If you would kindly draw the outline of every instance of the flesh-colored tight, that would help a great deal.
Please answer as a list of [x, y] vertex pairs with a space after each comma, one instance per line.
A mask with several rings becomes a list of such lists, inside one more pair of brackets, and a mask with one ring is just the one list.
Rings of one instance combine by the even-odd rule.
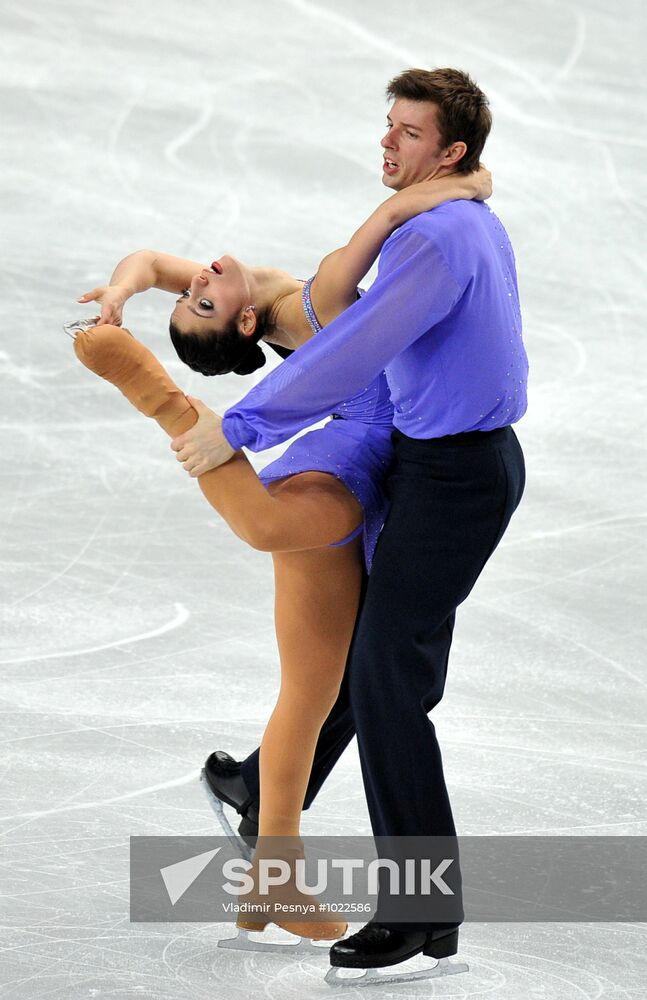
[[[259, 836], [299, 836], [300, 816], [319, 731], [335, 701], [339, 690], [358, 608], [362, 573], [361, 538], [337, 548], [327, 548], [352, 532], [362, 520], [361, 505], [334, 475], [316, 472], [301, 473], [264, 487], [246, 457], [239, 451], [227, 463], [198, 477], [198, 484], [208, 502], [219, 512], [236, 534], [255, 548], [272, 552], [275, 576], [275, 621], [281, 668], [280, 693], [261, 742]], [[139, 411], [155, 419], [172, 438], [184, 433], [198, 420], [196, 411], [151, 352], [122, 327], [98, 326], [76, 335], [75, 352], [84, 365], [119, 388]]]

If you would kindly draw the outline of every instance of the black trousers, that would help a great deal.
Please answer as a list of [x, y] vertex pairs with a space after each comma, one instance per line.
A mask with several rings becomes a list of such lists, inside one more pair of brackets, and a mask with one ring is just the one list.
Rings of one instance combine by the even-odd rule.
[[[466, 599], [519, 504], [526, 481], [523, 453], [511, 426], [487, 432], [475, 432], [421, 441], [394, 431], [395, 463], [388, 481], [390, 510], [376, 549], [339, 696], [320, 733], [303, 808], [308, 808], [346, 746], [356, 733], [369, 814], [375, 836], [454, 836], [455, 829], [433, 722], [427, 716], [443, 695], [456, 608]], [[251, 793], [259, 794], [258, 749], [243, 762], [242, 773]]]

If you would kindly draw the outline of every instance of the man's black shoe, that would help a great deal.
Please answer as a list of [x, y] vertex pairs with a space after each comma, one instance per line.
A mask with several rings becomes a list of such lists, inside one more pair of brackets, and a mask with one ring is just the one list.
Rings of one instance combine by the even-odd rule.
[[258, 835], [258, 822], [259, 818], [258, 801], [250, 794], [241, 772], [241, 764], [224, 751], [214, 751], [207, 759], [204, 766], [204, 776], [211, 791], [218, 799], [234, 808], [242, 817], [238, 830], [245, 841], [253, 846]]
[[330, 950], [330, 962], [333, 967], [354, 968], [376, 968], [387, 967], [404, 961], [420, 953], [437, 959], [446, 958], [457, 953], [458, 945], [458, 927], [440, 928], [429, 931], [407, 931], [393, 930], [371, 921], [358, 932], [335, 943]]

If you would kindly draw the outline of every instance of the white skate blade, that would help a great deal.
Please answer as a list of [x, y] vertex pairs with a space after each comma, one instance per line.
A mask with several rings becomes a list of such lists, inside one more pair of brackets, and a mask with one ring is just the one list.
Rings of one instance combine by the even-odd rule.
[[81, 331], [89, 329], [97, 325], [99, 317], [94, 317], [90, 319], [78, 320], [63, 325], [64, 332], [69, 335], [72, 339], [76, 339], [77, 334]]
[[233, 829], [224, 811], [223, 804], [212, 791], [204, 775], [204, 768], [200, 776], [208, 799], [217, 817], [224, 834], [239, 856], [251, 862], [252, 858], [252, 850], [238, 834]]
[[329, 949], [333, 941], [324, 941], [320, 946], [307, 939], [294, 937], [294, 944], [290, 941], [283, 943], [261, 941], [251, 938], [249, 930], [239, 929], [236, 937], [218, 940], [217, 947], [225, 949], [269, 953], [291, 957], [295, 955], [306, 956], [329, 956]]
[[340, 988], [371, 986], [383, 984], [395, 984], [436, 978], [468, 972], [469, 968], [467, 963], [452, 962], [446, 958], [439, 960], [435, 966], [427, 969], [391, 974], [376, 968], [364, 970], [362, 975], [356, 975], [360, 970], [337, 967], [331, 967], [325, 977], [325, 982], [330, 986]]

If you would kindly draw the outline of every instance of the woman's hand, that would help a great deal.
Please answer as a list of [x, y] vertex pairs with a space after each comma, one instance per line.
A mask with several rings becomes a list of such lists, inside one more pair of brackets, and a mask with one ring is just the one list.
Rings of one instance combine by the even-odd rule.
[[408, 192], [421, 195], [427, 191], [432, 192], [442, 190], [450, 195], [445, 194], [446, 200], [466, 199], [483, 201], [492, 196], [492, 173], [480, 162], [478, 169], [468, 173], [460, 173], [456, 172], [439, 177], [430, 178], [403, 190], [397, 196], [404, 195]]
[[83, 303], [94, 301], [101, 303], [101, 312], [98, 325], [108, 324], [117, 326], [121, 326], [123, 309], [124, 304], [131, 295], [130, 290], [120, 285], [111, 285], [95, 288], [79, 297], [78, 302]]
[[483, 164], [479, 164], [479, 169], [467, 175], [466, 179], [472, 183], [474, 188], [473, 200], [483, 201], [492, 196], [492, 176], [489, 170]]
[[492, 176], [485, 166], [480, 165], [478, 170], [467, 173], [453, 173], [437, 177], [432, 177], [404, 188], [391, 197], [377, 210], [383, 212], [388, 219], [392, 230], [417, 214], [429, 211], [447, 201], [460, 200], [484, 200], [492, 195]]

